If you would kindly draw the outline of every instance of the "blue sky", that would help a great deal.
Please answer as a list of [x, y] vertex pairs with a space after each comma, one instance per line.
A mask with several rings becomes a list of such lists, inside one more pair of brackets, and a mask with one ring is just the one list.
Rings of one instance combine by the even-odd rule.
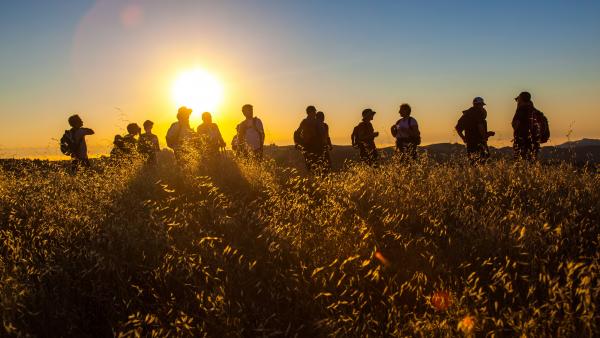
[[[54, 146], [54, 139], [66, 128], [64, 120], [72, 112], [80, 112], [98, 134], [90, 143], [107, 146], [115, 133], [123, 131], [125, 121], [155, 120], [161, 133], [173, 119], [174, 106], [169, 97], [169, 86], [178, 71], [198, 65], [216, 74], [225, 84], [225, 101], [216, 116], [229, 139], [243, 103], [252, 102], [264, 121], [269, 141], [288, 145], [308, 103], [325, 110], [334, 142], [347, 145], [352, 126], [357, 123], [362, 109], [370, 106], [379, 112], [373, 125], [384, 133], [378, 142], [390, 144], [389, 127], [397, 118], [397, 106], [403, 102], [411, 103], [426, 143], [459, 141], [452, 130], [461, 110], [467, 109], [473, 96], [484, 96], [488, 102], [489, 126], [499, 132], [497, 143], [510, 142], [510, 119], [514, 110], [513, 98], [520, 90], [530, 90], [538, 107], [548, 114], [557, 143], [572, 129], [572, 137], [599, 137], [600, 77], [600, 1], [426, 1], [126, 1], [19, 1], [4, 2], [0, 18], [0, 148]], [[141, 9], [142, 19], [129, 27], [118, 20], [128, 5]]]

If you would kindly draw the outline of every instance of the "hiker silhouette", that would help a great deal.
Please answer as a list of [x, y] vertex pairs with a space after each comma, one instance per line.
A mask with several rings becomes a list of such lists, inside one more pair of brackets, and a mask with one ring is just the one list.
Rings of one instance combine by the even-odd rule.
[[331, 170], [332, 164], [330, 152], [333, 148], [331, 140], [329, 134], [329, 127], [327, 123], [325, 123], [325, 114], [321, 111], [317, 111], [316, 117], [320, 124], [323, 140], [322, 160], [323, 165], [323, 169], [327, 172]]
[[254, 116], [253, 106], [249, 104], [245, 104], [242, 108], [242, 112], [245, 117], [245, 120], [238, 124], [236, 128], [237, 133], [232, 142], [232, 147], [237, 155], [251, 159], [257, 160], [261, 160], [263, 156], [263, 151], [265, 136], [264, 130], [262, 122], [259, 118]]
[[378, 165], [379, 155], [374, 140], [380, 133], [375, 132], [371, 122], [376, 112], [368, 108], [362, 111], [362, 120], [353, 130], [351, 136], [352, 146], [358, 149], [361, 161], [366, 164], [373, 167], [377, 167]]
[[411, 105], [404, 103], [400, 105], [399, 112], [401, 117], [391, 128], [392, 137], [394, 136], [396, 140], [396, 151], [404, 158], [417, 159], [417, 147], [421, 142], [421, 138], [418, 124], [416, 119], [411, 116]]
[[151, 120], [147, 120], [143, 123], [143, 127], [145, 132], [139, 135], [138, 144], [138, 149], [139, 153], [146, 158], [149, 165], [157, 165], [157, 154], [160, 150], [160, 146], [159, 141], [157, 135], [153, 134], [152, 129], [154, 124]]
[[193, 138], [194, 134], [193, 130], [191, 129], [189, 119], [192, 112], [192, 109], [183, 106], [178, 109], [177, 118], [178, 121], [173, 123], [167, 131], [166, 138], [167, 146], [173, 150], [176, 160], [181, 163], [183, 161], [187, 158], [187, 153], [190, 151], [189, 144]]
[[60, 147], [62, 153], [71, 157], [71, 172], [73, 173], [77, 172], [80, 167], [89, 167], [90, 165], [87, 148], [86, 140], [86, 136], [95, 134], [92, 129], [83, 127], [84, 123], [79, 115], [75, 114], [68, 118], [68, 122], [71, 128], [65, 131], [60, 141]]
[[222, 150], [226, 145], [225, 141], [224, 141], [217, 124], [212, 122], [212, 116], [210, 112], [204, 112], [202, 115], [202, 123], [197, 128], [197, 133], [199, 145], [201, 152], [206, 156], [212, 158], [219, 154], [220, 150]]
[[547, 119], [543, 113], [535, 108], [529, 92], [521, 92], [515, 99], [517, 106], [515, 114], [512, 121], [512, 125], [514, 133], [513, 146], [515, 159], [536, 160], [539, 152], [541, 143], [546, 143], [550, 136], [550, 132]]
[[302, 120], [299, 126], [294, 133], [294, 142], [297, 149], [300, 150], [304, 158], [306, 167], [309, 172], [318, 173], [323, 171], [325, 163], [324, 158], [324, 151], [326, 144], [326, 137], [323, 123], [317, 119], [317, 111], [315, 107], [311, 105], [306, 108], [307, 117]]
[[466, 110], [464, 110], [455, 127], [457, 133], [466, 145], [467, 156], [468, 156], [472, 164], [481, 163], [486, 162], [490, 155], [488, 144], [488, 138], [496, 134], [487, 130], [487, 112], [484, 106], [486, 105], [482, 97], [475, 97], [472, 102], [472, 107]]

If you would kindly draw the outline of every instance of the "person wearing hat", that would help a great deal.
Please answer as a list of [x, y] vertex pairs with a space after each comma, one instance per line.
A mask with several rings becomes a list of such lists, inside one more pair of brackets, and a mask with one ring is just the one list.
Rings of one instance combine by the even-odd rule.
[[177, 118], [178, 121], [173, 123], [168, 130], [166, 136], [166, 141], [169, 148], [173, 149], [175, 156], [178, 161], [181, 161], [183, 158], [186, 143], [192, 138], [193, 131], [190, 125], [189, 119], [193, 109], [183, 106], [178, 109]]
[[376, 112], [368, 108], [362, 111], [362, 121], [355, 127], [351, 136], [352, 146], [359, 149], [361, 161], [376, 168], [379, 157], [374, 140], [380, 133], [375, 132], [371, 122]]
[[523, 91], [515, 99], [517, 106], [515, 114], [512, 121], [512, 125], [514, 132], [513, 146], [515, 158], [519, 158], [527, 160], [536, 160], [540, 148], [540, 144], [547, 142], [550, 135], [547, 119], [544, 114], [535, 108], [529, 92]]
[[137, 152], [138, 142], [139, 141], [135, 138], [141, 133], [141, 129], [137, 123], [129, 123], [127, 126], [127, 132], [129, 133], [122, 137], [123, 153], [129, 155], [133, 154]]
[[462, 115], [459, 119], [455, 128], [459, 136], [466, 145], [467, 155], [473, 164], [485, 162], [489, 157], [489, 149], [487, 143], [489, 137], [496, 134], [487, 130], [487, 112], [484, 106], [486, 105], [482, 97], [475, 97], [472, 102], [472, 107], [462, 112]]
[[322, 156], [325, 143], [324, 129], [322, 127], [322, 123], [316, 118], [317, 112], [316, 107], [311, 105], [306, 108], [306, 118], [302, 120], [298, 128], [294, 133], [294, 142], [296, 147], [302, 154], [305, 160], [306, 167], [309, 172], [316, 173], [320, 173], [324, 168], [325, 163]]

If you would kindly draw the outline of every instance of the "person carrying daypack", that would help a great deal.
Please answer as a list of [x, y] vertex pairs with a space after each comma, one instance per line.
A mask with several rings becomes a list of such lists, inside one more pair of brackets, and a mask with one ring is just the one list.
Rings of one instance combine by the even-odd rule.
[[188, 150], [188, 144], [193, 137], [194, 132], [190, 126], [189, 118], [193, 110], [184, 106], [183, 106], [178, 109], [177, 117], [178, 121], [173, 123], [168, 130], [166, 136], [166, 140], [167, 146], [173, 150], [175, 157], [178, 162], [185, 160], [185, 154]]
[[371, 122], [376, 112], [367, 108], [362, 111], [362, 121], [354, 128], [351, 136], [352, 146], [359, 149], [360, 158], [362, 162], [374, 167], [378, 166], [379, 155], [376, 148], [374, 140], [380, 133], [375, 132]]
[[459, 119], [455, 128], [459, 136], [466, 145], [467, 156], [468, 156], [472, 164], [480, 163], [484, 163], [490, 156], [487, 142], [489, 137], [496, 134], [487, 130], [487, 112], [484, 106], [486, 105], [482, 97], [475, 97], [472, 102], [472, 107], [462, 112], [462, 115]]
[[68, 117], [68, 122], [71, 127], [70, 129], [65, 131], [60, 141], [60, 148], [62, 153], [72, 158], [71, 168], [72, 172], [76, 172], [79, 167], [89, 167], [90, 165], [87, 152], [87, 146], [85, 137], [89, 135], [93, 135], [94, 131], [92, 129], [83, 127], [83, 120], [76, 114]]
[[514, 99], [517, 103], [517, 108], [512, 121], [512, 125], [514, 132], [513, 146], [515, 158], [520, 158], [526, 160], [536, 160], [540, 149], [540, 145], [547, 142], [550, 137], [550, 133], [548, 121], [544, 114], [535, 108], [529, 92], [522, 92]]
[[209, 157], [213, 157], [217, 155], [221, 149], [223, 149], [226, 145], [224, 140], [216, 123], [212, 123], [212, 115], [208, 112], [204, 112], [202, 115], [202, 121], [204, 122], [197, 127], [197, 134], [200, 148], [203, 153]]
[[143, 126], [145, 133], [140, 134], [138, 141], [138, 149], [139, 153], [146, 157], [148, 165], [157, 165], [157, 159], [156, 155], [160, 150], [160, 146], [159, 141], [157, 135], [153, 134], [152, 129], [154, 124], [151, 120], [146, 120], [143, 124]]
[[393, 135], [396, 140], [396, 147], [399, 154], [407, 158], [416, 159], [417, 157], [417, 147], [421, 142], [421, 138], [418, 124], [416, 119], [411, 116], [411, 106], [405, 103], [400, 105], [399, 112], [401, 119], [396, 122], [391, 128], [392, 137]]
[[236, 128], [237, 133], [232, 144], [232, 146], [237, 155], [257, 160], [261, 160], [263, 156], [263, 150], [264, 146], [265, 134], [262, 122], [259, 118], [254, 116], [253, 106], [249, 104], [245, 104], [242, 108], [242, 112], [245, 117], [245, 120], [238, 124]]
[[311, 172], [319, 172], [324, 164], [322, 160], [323, 148], [325, 143], [322, 125], [316, 118], [316, 108], [311, 105], [306, 108], [307, 117], [302, 120], [298, 128], [294, 133], [294, 142], [297, 149], [301, 151], [304, 157], [307, 170]]

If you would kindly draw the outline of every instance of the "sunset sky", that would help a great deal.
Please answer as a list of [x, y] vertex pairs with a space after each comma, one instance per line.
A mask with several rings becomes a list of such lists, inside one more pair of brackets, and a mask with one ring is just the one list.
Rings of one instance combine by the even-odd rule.
[[[108, 149], [115, 133], [124, 133], [126, 124], [151, 119], [164, 147], [164, 132], [174, 120], [179, 103], [172, 88], [179, 77], [197, 68], [211, 75], [222, 85], [222, 100], [212, 113], [229, 145], [236, 124], [243, 118], [239, 107], [251, 102], [265, 126], [268, 144], [292, 144], [292, 133], [304, 116], [305, 105], [312, 104], [325, 113], [334, 144], [349, 144], [352, 128], [360, 119], [360, 110], [369, 107], [377, 111], [373, 126], [383, 134], [376, 141], [380, 146], [393, 143], [388, 127], [398, 119], [398, 105], [404, 102], [410, 103], [421, 128], [424, 143], [459, 142], [453, 128], [462, 111], [470, 106], [473, 96], [483, 96], [488, 104], [488, 126], [498, 134], [492, 145], [507, 145], [511, 138], [510, 122], [515, 108], [514, 97], [522, 90], [530, 91], [537, 106], [550, 120], [553, 144], [564, 142], [569, 131], [571, 139], [600, 138], [600, 1], [324, 1], [157, 1], [125, 0], [69, 1], [16, 0], [3, 2], [0, 22], [0, 157], [28, 152], [18, 148], [38, 148], [50, 155], [58, 152], [57, 140], [68, 126], [66, 118], [77, 112], [97, 134], [87, 139], [93, 154]], [[192, 120], [195, 128], [203, 111], [194, 111]]]

